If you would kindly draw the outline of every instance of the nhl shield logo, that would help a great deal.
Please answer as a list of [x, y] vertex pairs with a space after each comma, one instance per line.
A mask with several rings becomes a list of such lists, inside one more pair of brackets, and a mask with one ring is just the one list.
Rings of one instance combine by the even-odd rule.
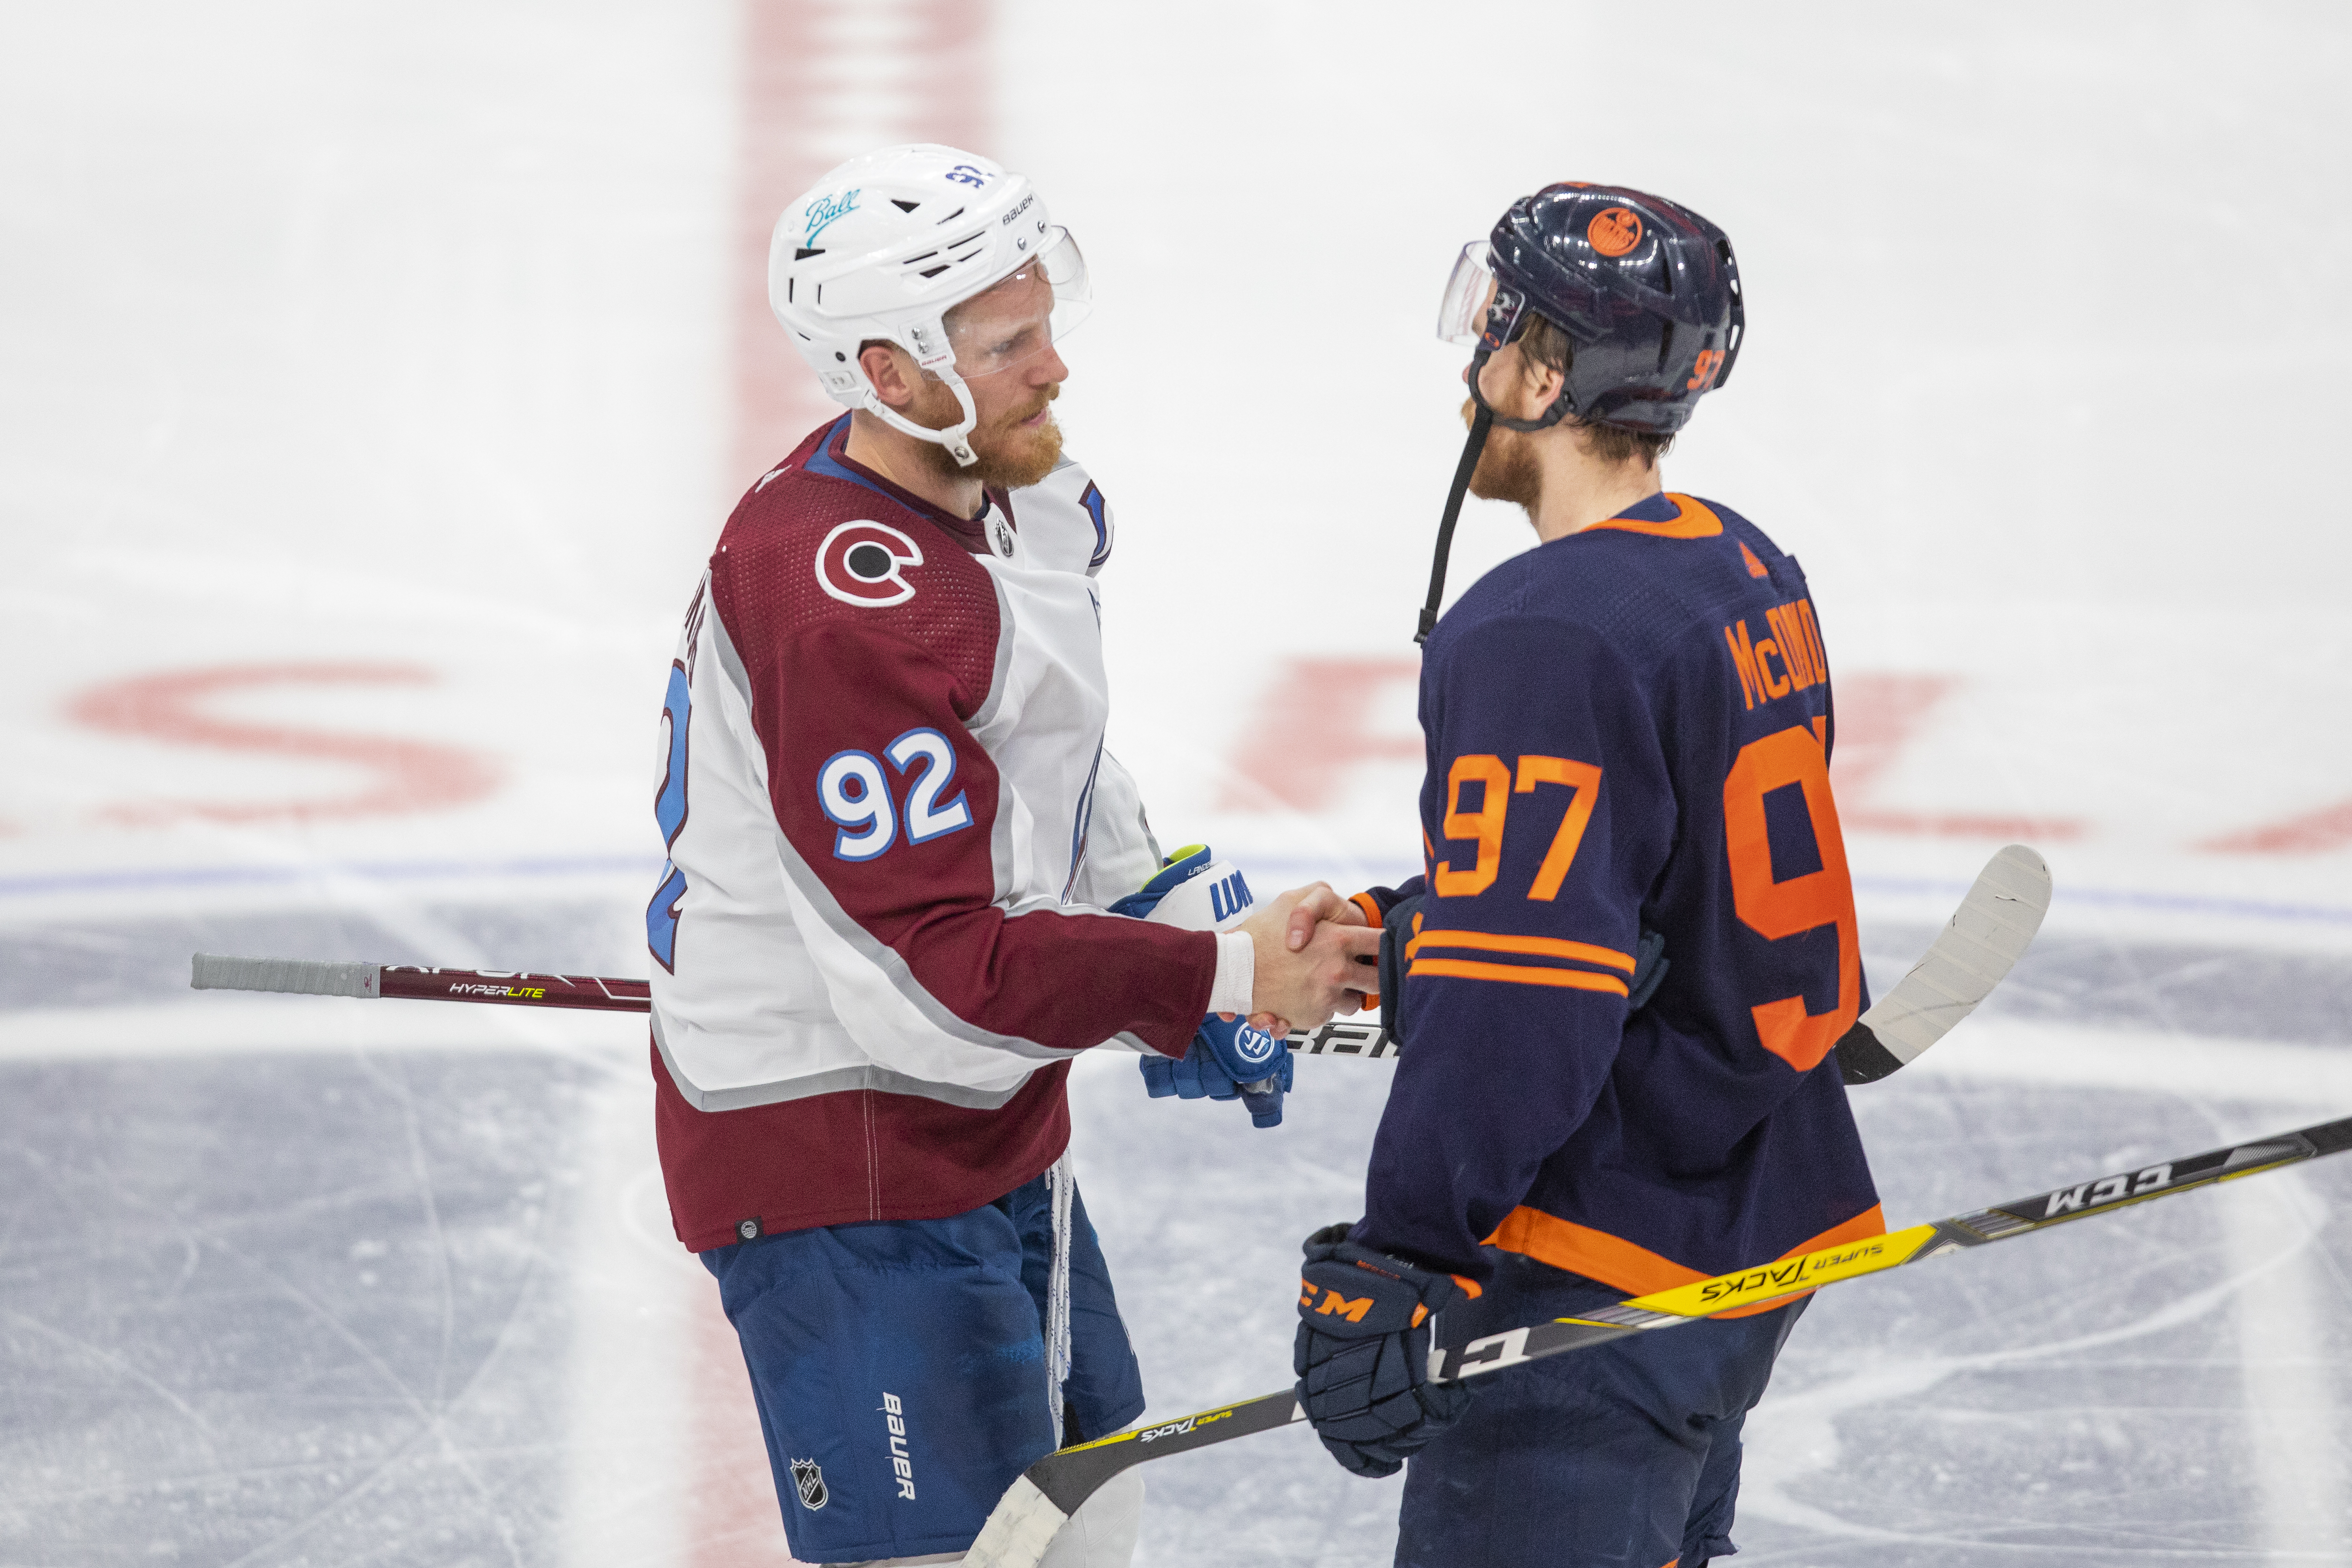
[[814, 1458], [793, 1458], [788, 1462], [802, 1506], [813, 1510], [824, 1508], [829, 1500], [829, 1494], [819, 1466]]
[[1013, 533], [1010, 525], [1001, 514], [991, 519], [989, 525], [989, 535], [993, 548], [1000, 556], [1009, 559], [1013, 555], [1015, 547]]

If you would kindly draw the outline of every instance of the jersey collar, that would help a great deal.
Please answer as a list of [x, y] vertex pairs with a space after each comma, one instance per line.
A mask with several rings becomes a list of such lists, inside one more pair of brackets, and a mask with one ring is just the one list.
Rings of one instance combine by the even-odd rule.
[[1643, 499], [1613, 517], [1591, 525], [1594, 529], [1611, 529], [1677, 539], [1695, 539], [1718, 536], [1724, 531], [1720, 519], [1705, 504], [1689, 496], [1673, 492], [1665, 492]]
[[988, 525], [997, 509], [1017, 529], [1008, 495], [996, 489], [984, 490], [982, 509], [975, 518], [960, 518], [845, 456], [852, 416], [845, 414], [837, 420], [803, 467], [807, 473], [842, 480], [865, 488], [931, 521], [950, 534], [969, 553], [992, 554]]

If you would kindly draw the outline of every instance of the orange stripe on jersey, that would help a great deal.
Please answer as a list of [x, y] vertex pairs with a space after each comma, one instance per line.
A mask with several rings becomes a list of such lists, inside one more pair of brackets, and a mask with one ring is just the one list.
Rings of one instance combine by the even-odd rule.
[[1619, 530], [1668, 538], [1693, 539], [1718, 536], [1724, 531], [1719, 518], [1702, 503], [1685, 495], [1669, 492], [1664, 498], [1677, 507], [1677, 517], [1659, 522], [1618, 517], [1593, 523], [1592, 528]]
[[1622, 997], [1631, 995], [1626, 982], [1616, 977], [1582, 971], [1482, 963], [1464, 960], [1422, 958], [1413, 962], [1407, 973], [1409, 977], [1429, 976], [1469, 978], [1611, 993]]
[[1768, 569], [1743, 541], [1739, 542], [1739, 548], [1749, 575], [1755, 578], [1761, 578], [1768, 575]]
[[1586, 1226], [1523, 1205], [1514, 1209], [1485, 1243], [1584, 1276], [1639, 1296], [1703, 1280], [1709, 1276], [1603, 1231]]
[[1636, 965], [1633, 956], [1604, 947], [1561, 939], [1488, 933], [1475, 931], [1444, 930], [1429, 931], [1414, 938], [1406, 947], [1407, 957], [1412, 957], [1424, 947], [1461, 947], [1479, 950], [1559, 957], [1617, 968], [1630, 973]]
[[[1523, 1205], [1513, 1210], [1486, 1243], [1595, 1279], [1639, 1297], [1701, 1280], [1709, 1277], [1616, 1236]], [[1874, 1204], [1870, 1209], [1785, 1251], [1781, 1259], [1885, 1233], [1883, 1207]], [[1724, 1318], [1741, 1317], [1786, 1305], [1790, 1297], [1716, 1314]]]

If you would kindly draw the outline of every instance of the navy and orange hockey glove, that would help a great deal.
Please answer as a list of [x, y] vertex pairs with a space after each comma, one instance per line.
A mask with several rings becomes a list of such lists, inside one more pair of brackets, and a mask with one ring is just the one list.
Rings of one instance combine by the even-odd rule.
[[1430, 1383], [1426, 1377], [1433, 1313], [1465, 1294], [1454, 1277], [1424, 1270], [1347, 1240], [1350, 1226], [1344, 1224], [1320, 1229], [1307, 1239], [1294, 1362], [1299, 1405], [1325, 1446], [1345, 1469], [1374, 1479], [1391, 1474], [1466, 1409], [1471, 1393], [1460, 1384]]

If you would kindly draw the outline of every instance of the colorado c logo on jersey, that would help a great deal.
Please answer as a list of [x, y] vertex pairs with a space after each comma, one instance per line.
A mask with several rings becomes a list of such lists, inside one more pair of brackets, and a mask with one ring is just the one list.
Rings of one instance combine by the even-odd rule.
[[875, 521], [858, 520], [840, 523], [826, 534], [815, 556], [815, 576], [824, 592], [839, 601], [869, 608], [898, 605], [912, 597], [916, 588], [902, 575], [906, 567], [922, 565], [924, 558], [919, 545], [905, 532]]

